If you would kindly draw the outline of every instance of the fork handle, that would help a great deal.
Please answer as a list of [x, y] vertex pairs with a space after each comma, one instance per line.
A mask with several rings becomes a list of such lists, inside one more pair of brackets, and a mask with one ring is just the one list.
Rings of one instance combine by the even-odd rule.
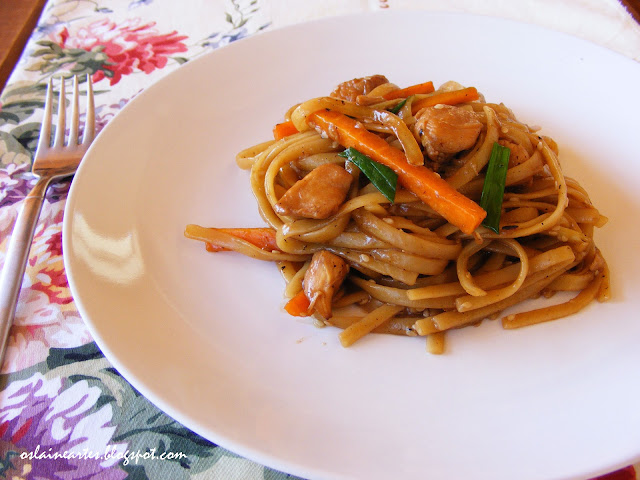
[[10, 238], [4, 265], [0, 274], [0, 367], [3, 363], [10, 328], [12, 323], [30, 249], [38, 219], [42, 208], [45, 193], [51, 180], [49, 177], [40, 177], [31, 191], [24, 200], [14, 226], [13, 232]]

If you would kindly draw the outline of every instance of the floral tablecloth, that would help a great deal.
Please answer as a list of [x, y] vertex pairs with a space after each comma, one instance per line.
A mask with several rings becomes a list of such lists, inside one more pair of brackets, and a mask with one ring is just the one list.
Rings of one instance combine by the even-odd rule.
[[[240, 457], [196, 435], [155, 407], [118, 374], [96, 345], [74, 305], [65, 275], [61, 246], [62, 217], [70, 181], [49, 189], [31, 251], [2, 372], [0, 399], [0, 478], [59, 479], [260, 479], [296, 478]], [[615, 0], [576, 0], [572, 2], [533, 0], [520, 2], [453, 0], [448, 2], [397, 0], [307, 0], [303, 1], [229, 0], [49, 0], [23, 55], [0, 98], [0, 261], [2, 265], [9, 237], [23, 198], [35, 182], [29, 170], [39, 131], [47, 80], [54, 74], [90, 74], [95, 84], [98, 128], [102, 128], [132, 98], [163, 75], [209, 51], [262, 30], [325, 16], [391, 8], [424, 8], [496, 15], [563, 29], [640, 60], [640, 29]], [[636, 478], [636, 469], [632, 465], [610, 476], [619, 480]], [[564, 15], [573, 8], [570, 23]]]

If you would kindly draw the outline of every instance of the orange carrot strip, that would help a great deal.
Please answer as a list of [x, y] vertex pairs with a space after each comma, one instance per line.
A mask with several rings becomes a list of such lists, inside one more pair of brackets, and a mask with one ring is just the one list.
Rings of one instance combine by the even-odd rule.
[[429, 81], [424, 83], [414, 85], [386, 93], [383, 97], [385, 100], [389, 100], [401, 98], [405, 98], [412, 95], [421, 94], [426, 94], [430, 93], [434, 91], [434, 87], [433, 82]]
[[415, 114], [421, 109], [427, 107], [434, 106], [438, 104], [455, 105], [476, 100], [480, 97], [475, 87], [469, 87], [458, 90], [442, 92], [413, 102], [412, 107], [412, 113]]
[[293, 316], [309, 316], [311, 313], [310, 302], [303, 290], [301, 290], [285, 304], [285, 311]]
[[276, 124], [273, 130], [274, 139], [279, 140], [283, 138], [298, 132], [298, 131], [292, 121], [287, 121], [285, 122]]
[[230, 249], [216, 245], [213, 244], [206, 241], [205, 246], [206, 251], [211, 252], [229, 251]]
[[389, 145], [385, 140], [359, 125], [357, 121], [338, 112], [329, 110], [320, 110], [308, 116], [307, 121], [313, 127], [323, 132], [346, 148], [352, 147], [376, 161], [394, 170], [398, 177], [399, 183], [415, 194], [425, 203], [435, 210], [446, 219], [465, 233], [470, 234], [477, 228], [485, 217], [487, 213], [478, 204], [461, 194], [433, 171], [423, 166], [417, 166], [409, 164], [405, 155], [402, 151]]
[[[266, 227], [262, 227], [260, 228], [226, 228], [214, 229], [236, 237], [246, 241], [261, 249], [268, 251], [281, 251], [277, 245], [276, 236], [276, 232], [274, 229]], [[210, 252], [228, 251], [230, 249], [216, 245], [210, 242], [206, 242], [206, 250]]]

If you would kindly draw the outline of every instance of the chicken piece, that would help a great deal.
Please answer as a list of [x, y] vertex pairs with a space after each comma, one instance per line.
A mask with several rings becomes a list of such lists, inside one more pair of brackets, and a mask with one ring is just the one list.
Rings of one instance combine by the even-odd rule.
[[509, 164], [509, 168], [519, 165], [529, 159], [529, 155], [525, 148], [521, 145], [510, 141], [511, 140], [502, 139], [497, 142], [501, 145], [510, 149]]
[[353, 177], [342, 167], [336, 164], [328, 163], [314, 169], [290, 188], [285, 193], [273, 207], [277, 214], [301, 218], [326, 219], [336, 213], [347, 196]]
[[349, 265], [340, 257], [325, 250], [321, 250], [314, 253], [309, 267], [305, 274], [303, 281], [303, 289], [307, 297], [310, 301], [310, 308], [315, 309], [320, 315], [326, 319], [332, 318], [332, 301], [335, 293], [340, 287], [349, 271]]
[[385, 76], [381, 75], [375, 75], [361, 78], [356, 78], [342, 83], [337, 86], [331, 94], [330, 96], [352, 102], [355, 102], [358, 96], [367, 94], [377, 87], [381, 85], [389, 82]]
[[416, 113], [416, 121], [413, 127], [414, 131], [418, 136], [429, 158], [435, 162], [441, 163], [447, 160], [457, 153], [472, 148], [475, 144], [483, 127], [475, 112], [458, 107], [440, 104], [432, 107], [426, 107]]

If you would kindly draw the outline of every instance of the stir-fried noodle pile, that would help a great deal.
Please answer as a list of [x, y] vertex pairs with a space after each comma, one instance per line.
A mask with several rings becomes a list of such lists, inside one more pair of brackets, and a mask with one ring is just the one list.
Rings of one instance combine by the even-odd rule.
[[[237, 165], [250, 171], [250, 185], [267, 228], [207, 228], [188, 224], [185, 236], [205, 242], [208, 251], [232, 250], [260, 260], [276, 262], [286, 281], [286, 311], [295, 316], [313, 316], [317, 324], [340, 327], [339, 341], [347, 347], [370, 332], [426, 337], [429, 352], [443, 353], [446, 331], [501, 317], [503, 327], [510, 329], [561, 318], [581, 310], [593, 300], [605, 301], [610, 296], [608, 267], [593, 239], [594, 228], [607, 223], [578, 182], [562, 174], [556, 142], [518, 120], [505, 105], [489, 103], [475, 90], [450, 81], [435, 91], [431, 81], [401, 89], [379, 74], [342, 83], [329, 96], [312, 99], [291, 108], [274, 130], [274, 139], [238, 153]], [[576, 292], [569, 301], [535, 310], [503, 316], [502, 311], [529, 298], [550, 296], [558, 291]]]

